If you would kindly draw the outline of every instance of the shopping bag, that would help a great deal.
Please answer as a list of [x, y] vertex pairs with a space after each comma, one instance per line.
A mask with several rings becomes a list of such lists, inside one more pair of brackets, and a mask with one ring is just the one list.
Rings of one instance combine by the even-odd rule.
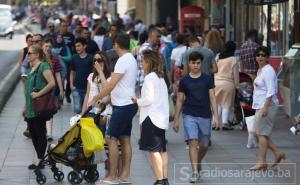
[[89, 117], [90, 118], [82, 118], [80, 119], [81, 131], [81, 137], [83, 148], [84, 153], [86, 157], [92, 156], [91, 155], [92, 153], [96, 151], [100, 151], [104, 150], [104, 138], [102, 133], [99, 128], [98, 128], [94, 122], [94, 119]]
[[247, 127], [248, 132], [255, 132], [254, 124], [255, 122], [255, 115], [252, 116], [246, 117], [245, 118], [245, 119]]

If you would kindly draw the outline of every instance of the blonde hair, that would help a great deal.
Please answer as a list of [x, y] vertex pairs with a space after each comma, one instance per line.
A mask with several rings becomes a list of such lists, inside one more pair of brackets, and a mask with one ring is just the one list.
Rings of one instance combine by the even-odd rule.
[[155, 72], [159, 78], [163, 78], [164, 76], [162, 61], [160, 56], [158, 52], [147, 49], [142, 52], [142, 57], [145, 62], [149, 64], [149, 68], [147, 72], [148, 73]]
[[48, 59], [47, 58], [42, 48], [43, 47], [35, 46], [30, 46], [30, 48], [35, 52], [33, 53], [37, 53], [39, 57], [38, 57], [40, 61], [44, 61]]
[[225, 46], [224, 45], [224, 41], [222, 40], [220, 32], [217, 30], [210, 30], [205, 37], [205, 42], [204, 47], [211, 49], [214, 51], [218, 52], [222, 52], [223, 51]]

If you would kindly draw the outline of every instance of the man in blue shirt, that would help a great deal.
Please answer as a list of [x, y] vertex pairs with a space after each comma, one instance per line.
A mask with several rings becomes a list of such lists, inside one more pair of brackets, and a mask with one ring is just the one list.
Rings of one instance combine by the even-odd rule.
[[92, 72], [93, 64], [93, 56], [87, 53], [86, 50], [87, 45], [86, 44], [86, 40], [83, 38], [77, 38], [75, 41], [75, 47], [77, 54], [76, 54], [72, 57], [70, 66], [71, 70], [70, 75], [70, 87], [72, 92], [74, 109], [74, 113], [78, 113], [77, 114], [81, 113], [82, 106], [86, 92], [87, 82], [88, 75]]
[[217, 112], [217, 107], [215, 95], [214, 90], [214, 84], [213, 77], [200, 71], [203, 60], [203, 55], [196, 51], [194, 51], [189, 55], [188, 60], [188, 64], [190, 72], [181, 79], [179, 84], [179, 88], [177, 96], [175, 115], [174, 123], [173, 128], [176, 133], [179, 129], [179, 121], [180, 113], [182, 112], [184, 131], [184, 136], [189, 145], [190, 162], [191, 162], [193, 173], [190, 179], [190, 183], [196, 183], [199, 179], [199, 172], [201, 169], [201, 162], [206, 153], [208, 148], [208, 144], [210, 140], [211, 132], [211, 121], [212, 117], [211, 108], [213, 112], [213, 123], [215, 127], [219, 127], [219, 120]]

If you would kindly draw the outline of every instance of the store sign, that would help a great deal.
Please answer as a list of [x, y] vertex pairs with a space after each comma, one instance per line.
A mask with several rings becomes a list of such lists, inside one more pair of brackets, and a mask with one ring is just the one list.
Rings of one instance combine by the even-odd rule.
[[245, 4], [252, 5], [264, 5], [273, 4], [280, 3], [288, 1], [289, 0], [245, 0]]

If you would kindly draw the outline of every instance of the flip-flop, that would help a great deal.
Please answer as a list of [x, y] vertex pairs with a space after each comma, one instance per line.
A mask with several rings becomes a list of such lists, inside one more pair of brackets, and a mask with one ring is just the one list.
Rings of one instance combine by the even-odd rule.
[[132, 184], [132, 180], [130, 178], [128, 179], [120, 179], [119, 182], [121, 184]]
[[95, 185], [115, 185], [119, 184], [119, 181], [114, 181], [104, 180], [100, 180], [96, 182], [95, 181]]

